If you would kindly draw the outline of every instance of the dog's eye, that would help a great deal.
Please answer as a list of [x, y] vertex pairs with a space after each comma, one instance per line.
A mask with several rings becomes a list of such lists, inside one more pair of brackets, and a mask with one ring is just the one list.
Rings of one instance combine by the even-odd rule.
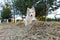
[[30, 11], [29, 13], [31, 13]]
[[32, 13], [34, 13], [33, 11]]

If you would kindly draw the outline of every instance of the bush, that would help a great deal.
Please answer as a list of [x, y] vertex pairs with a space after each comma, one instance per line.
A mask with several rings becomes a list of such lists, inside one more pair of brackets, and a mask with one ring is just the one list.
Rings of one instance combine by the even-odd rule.
[[18, 22], [22, 22], [24, 20], [17, 19], [19, 20], [15, 20]]
[[49, 18], [48, 17], [47, 21], [60, 21], [60, 18], [53, 19]]

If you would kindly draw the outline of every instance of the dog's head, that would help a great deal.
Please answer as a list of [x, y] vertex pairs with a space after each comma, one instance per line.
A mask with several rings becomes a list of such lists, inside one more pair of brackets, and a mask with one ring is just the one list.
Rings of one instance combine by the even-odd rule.
[[35, 17], [35, 8], [33, 7], [31, 8], [27, 8], [27, 16], [34, 17]]

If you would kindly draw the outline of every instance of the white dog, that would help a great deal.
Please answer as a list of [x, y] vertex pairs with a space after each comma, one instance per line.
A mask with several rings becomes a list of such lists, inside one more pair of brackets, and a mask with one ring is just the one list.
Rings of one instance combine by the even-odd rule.
[[35, 8], [33, 7], [31, 8], [27, 8], [27, 14], [25, 20], [25, 25], [28, 25], [32, 23], [32, 20], [36, 19], [35, 18]]

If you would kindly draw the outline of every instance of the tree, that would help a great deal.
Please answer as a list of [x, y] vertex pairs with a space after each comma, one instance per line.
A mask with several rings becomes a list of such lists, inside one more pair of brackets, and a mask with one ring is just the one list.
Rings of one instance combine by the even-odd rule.
[[34, 8], [36, 8], [36, 16], [40, 15], [41, 16], [47, 15], [46, 14], [46, 8], [47, 8], [45, 4], [46, 3], [41, 3], [37, 4], [38, 5]]
[[2, 17], [2, 19], [7, 19], [11, 18], [11, 12], [9, 8], [9, 5], [6, 3], [3, 7], [3, 11], [1, 15]]
[[[39, 16], [37, 15], [42, 16], [46, 16], [48, 14], [48, 10], [50, 6], [51, 8], [52, 7], [54, 0], [15, 0], [13, 3], [13, 5], [16, 9], [21, 11], [22, 14], [26, 15], [26, 13], [27, 7], [31, 7], [34, 6], [36, 10], [36, 16]], [[36, 3], [36, 7], [35, 5]], [[48, 7], [48, 6], [49, 6], [49, 7]]]
[[[42, 9], [46, 9], [48, 7], [46, 6], [46, 0], [45, 1], [43, 0], [42, 1], [41, 0], [14, 0], [13, 5], [17, 10], [20, 10], [22, 12], [22, 14], [25, 14], [26, 12], [27, 7], [31, 7], [33, 5], [36, 4], [36, 2], [41, 1], [40, 3], [37, 4], [36, 7], [39, 10], [38, 12], [40, 13], [42, 11]], [[47, 4], [49, 4], [50, 6], [53, 5], [53, 2], [54, 0], [47, 0]], [[41, 10], [40, 9], [41, 9]], [[40, 11], [40, 12], [39, 12]], [[45, 14], [45, 13], [44, 14]]]
[[[54, 0], [43, 0], [36, 5], [36, 16], [38, 16], [40, 18], [39, 16], [41, 16], [43, 18], [43, 16], [45, 16], [45, 20], [46, 20], [46, 17], [48, 15], [48, 11], [50, 7], [52, 7]], [[39, 15], [39, 16], [38, 15]]]
[[35, 1], [36, 0], [14, 0], [13, 5], [17, 10], [21, 10], [20, 11], [23, 15], [27, 15], [26, 14], [27, 7], [31, 7]]

